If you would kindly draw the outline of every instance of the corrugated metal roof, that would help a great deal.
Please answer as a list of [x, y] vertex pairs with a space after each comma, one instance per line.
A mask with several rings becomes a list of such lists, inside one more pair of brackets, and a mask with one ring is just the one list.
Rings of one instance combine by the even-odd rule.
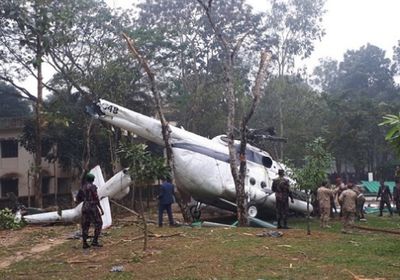
[[[365, 189], [367, 193], [378, 193], [380, 182], [378, 181], [361, 181], [362, 185]], [[385, 181], [384, 184], [388, 186], [389, 186], [390, 189], [393, 194], [393, 189], [395, 185], [395, 182], [393, 181]]]

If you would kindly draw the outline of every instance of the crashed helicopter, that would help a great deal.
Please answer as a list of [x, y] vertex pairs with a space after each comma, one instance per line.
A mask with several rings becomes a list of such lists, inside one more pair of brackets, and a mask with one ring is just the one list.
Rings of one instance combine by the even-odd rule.
[[[121, 170], [112, 177], [106, 182], [105, 181], [100, 166], [96, 166], [89, 172], [95, 176], [94, 184], [98, 187], [98, 195], [100, 199], [100, 203], [104, 211], [104, 215], [102, 215], [103, 229], [111, 226], [112, 220], [109, 199], [120, 199], [129, 193], [129, 187], [132, 179], [126, 169]], [[40, 213], [38, 214], [24, 215], [23, 218], [26, 222], [31, 224], [54, 223], [58, 222], [62, 223], [77, 222], [81, 216], [83, 201], [74, 208], [58, 211]]]
[[[228, 143], [226, 136], [222, 135], [209, 139], [175, 126], [170, 126], [170, 141], [174, 156], [174, 171], [177, 188], [182, 192], [189, 195], [198, 202], [194, 211], [199, 218], [201, 203], [232, 211], [236, 211], [236, 191], [229, 163]], [[278, 169], [286, 169], [285, 165], [272, 159], [269, 153], [251, 145], [246, 146], [247, 172], [245, 182], [245, 192], [247, 196], [247, 214], [252, 218], [263, 212], [273, 212], [275, 208], [275, 193], [271, 190], [273, 180], [278, 176]], [[120, 106], [101, 98], [98, 102], [87, 108], [88, 113], [100, 120], [129, 131], [154, 143], [164, 146], [160, 121]], [[294, 203], [289, 203], [290, 210], [302, 213], [307, 213], [307, 202], [295, 196]], [[235, 140], [235, 145], [238, 152], [240, 142]], [[295, 182], [289, 178], [292, 183]]]

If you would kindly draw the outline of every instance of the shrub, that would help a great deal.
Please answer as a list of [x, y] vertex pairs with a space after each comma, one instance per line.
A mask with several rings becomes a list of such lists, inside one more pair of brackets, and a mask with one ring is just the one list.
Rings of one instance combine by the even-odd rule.
[[25, 224], [26, 223], [22, 220], [19, 220], [15, 219], [15, 216], [10, 209], [6, 208], [2, 210], [0, 210], [0, 229], [18, 229], [22, 228]]

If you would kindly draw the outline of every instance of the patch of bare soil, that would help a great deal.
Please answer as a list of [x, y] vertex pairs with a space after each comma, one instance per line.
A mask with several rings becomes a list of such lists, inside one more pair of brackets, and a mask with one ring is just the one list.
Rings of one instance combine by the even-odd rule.
[[[6, 230], [0, 231], [0, 247], [9, 252], [8, 256], [2, 257], [0, 260], [0, 270], [4, 269], [15, 263], [20, 261], [28, 257], [40, 258], [41, 254], [49, 250], [54, 246], [61, 244], [67, 241], [66, 237], [65, 227], [46, 227], [28, 226], [19, 230]], [[64, 235], [53, 236], [55, 232], [64, 233]]]

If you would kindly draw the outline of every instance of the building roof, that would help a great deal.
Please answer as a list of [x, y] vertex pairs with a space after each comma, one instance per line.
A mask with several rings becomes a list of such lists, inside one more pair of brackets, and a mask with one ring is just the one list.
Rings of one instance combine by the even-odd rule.
[[23, 128], [25, 125], [25, 121], [28, 119], [25, 117], [12, 117], [8, 118], [0, 118], [0, 130], [7, 129], [14, 129]]
[[[362, 185], [365, 189], [367, 193], [378, 193], [380, 182], [378, 181], [361, 181]], [[393, 193], [393, 189], [395, 185], [395, 182], [393, 181], [387, 181], [383, 182], [389, 187], [392, 193]]]

